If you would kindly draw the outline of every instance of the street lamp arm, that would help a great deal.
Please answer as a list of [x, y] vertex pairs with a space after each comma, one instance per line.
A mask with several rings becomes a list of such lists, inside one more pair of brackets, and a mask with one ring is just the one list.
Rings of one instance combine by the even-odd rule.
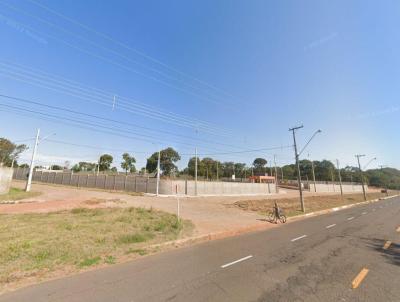
[[298, 155], [299, 156], [301, 155], [306, 148], [310, 143], [312, 140], [317, 134], [322, 132], [321, 130], [317, 130], [308, 141], [304, 147], [302, 149]]
[[369, 164], [373, 162], [373, 161], [377, 159], [376, 157], [375, 157], [371, 159], [363, 168], [364, 171], [368, 166]]

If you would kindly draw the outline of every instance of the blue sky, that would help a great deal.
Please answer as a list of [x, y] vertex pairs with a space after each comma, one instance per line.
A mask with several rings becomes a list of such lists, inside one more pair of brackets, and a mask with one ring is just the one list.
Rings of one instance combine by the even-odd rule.
[[[398, 56], [400, 49], [400, 3], [395, 1], [189, 1], [95, 1], [1, 0], [0, 5], [0, 36], [3, 42], [0, 48], [0, 94], [85, 113], [78, 117], [81, 122], [102, 124], [101, 133], [80, 125], [74, 127], [60, 122], [77, 118], [75, 114], [0, 96], [0, 135], [17, 141], [34, 137], [36, 128], [41, 128], [43, 135], [57, 133], [39, 146], [39, 158], [43, 165], [80, 160], [94, 160], [104, 152], [113, 153], [118, 168], [122, 149], [131, 152], [138, 159], [138, 167], [144, 166], [146, 157], [159, 148], [172, 146], [182, 154], [181, 169], [185, 166], [196, 145], [201, 158], [206, 154], [218, 160], [251, 163], [255, 157], [265, 157], [270, 161], [275, 153], [279, 164], [293, 163], [292, 142], [288, 128], [300, 124], [305, 127], [297, 132], [300, 148], [317, 129], [323, 129], [302, 156], [314, 159], [339, 159], [343, 165], [355, 165], [354, 154], [362, 153], [379, 159], [371, 167], [381, 164], [400, 168], [398, 133], [400, 62]], [[23, 161], [30, 157], [30, 150], [22, 156]], [[87, 114], [103, 117], [100, 122]], [[119, 127], [111, 135], [108, 127]], [[266, 148], [284, 146], [270, 151]], [[116, 102], [113, 110], [114, 94]]]

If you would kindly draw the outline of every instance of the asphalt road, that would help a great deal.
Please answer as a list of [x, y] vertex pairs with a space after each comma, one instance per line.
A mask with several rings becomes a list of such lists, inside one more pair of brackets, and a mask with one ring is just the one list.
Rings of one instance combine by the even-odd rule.
[[[371, 204], [359, 206], [286, 224], [268, 231], [258, 232], [197, 245], [191, 247], [174, 250], [127, 263], [33, 286], [0, 296], [0, 301], [85, 301], [270, 301], [400, 301], [400, 232], [396, 231], [400, 224], [400, 197]], [[369, 272], [354, 290], [351, 283], [364, 268]], [[386, 249], [382, 248], [388, 240], [393, 243]]]

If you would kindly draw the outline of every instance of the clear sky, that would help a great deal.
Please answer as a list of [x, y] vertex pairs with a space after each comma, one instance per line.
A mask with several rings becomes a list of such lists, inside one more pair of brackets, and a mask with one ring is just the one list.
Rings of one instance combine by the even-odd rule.
[[[323, 130], [302, 154], [302, 158], [340, 160], [343, 165], [355, 165], [354, 153], [366, 154], [365, 162], [374, 157], [379, 158], [370, 167], [381, 164], [400, 168], [399, 144], [400, 34], [400, 1], [255, 1], [213, 0], [191, 1], [108, 1], [0, 0], [0, 94], [22, 100], [0, 97], [0, 135], [15, 141], [31, 139], [39, 127], [43, 136], [57, 133], [39, 145], [39, 159], [43, 165], [82, 160], [95, 161], [104, 151], [113, 154], [118, 168], [122, 151], [128, 151], [137, 157], [139, 169], [145, 164], [145, 159], [157, 149], [172, 146], [182, 154], [181, 169], [197, 147], [201, 158], [206, 154], [219, 160], [251, 163], [255, 157], [266, 157], [269, 162], [276, 153], [278, 164], [293, 163], [292, 138], [288, 128], [304, 123], [304, 128], [296, 132], [300, 149], [317, 129]], [[22, 155], [22, 162], [30, 157], [31, 150]], [[54, 106], [70, 110], [60, 110]]]

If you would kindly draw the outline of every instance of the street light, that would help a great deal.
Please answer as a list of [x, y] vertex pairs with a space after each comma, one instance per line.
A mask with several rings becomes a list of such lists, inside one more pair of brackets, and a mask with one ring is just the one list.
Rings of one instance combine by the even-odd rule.
[[375, 160], [378, 158], [375, 157], [371, 159], [363, 168], [364, 171], [369, 165], [370, 164]]
[[[359, 169], [360, 174], [360, 178], [362, 186], [363, 191], [364, 201], [368, 200], [367, 199], [364, 183], [363, 173], [361, 167], [360, 161], [360, 157], [365, 157], [365, 154], [358, 154], [354, 156], [357, 158]], [[378, 158], [374, 157], [364, 166], [364, 169], [373, 161], [377, 159]]]
[[323, 131], [317, 130], [308, 141], [301, 151], [300, 152], [299, 154], [297, 151], [297, 147], [295, 135], [295, 131], [304, 127], [303, 126], [302, 124], [301, 126], [290, 128], [289, 131], [292, 131], [294, 143], [295, 154], [297, 170], [298, 183], [300, 198], [301, 208], [302, 212], [305, 212], [305, 209], [303, 195], [301, 183], [301, 174], [300, 170], [299, 157], [301, 154], [310, 143], [315, 136], [319, 133]]
[[28, 192], [30, 191], [33, 173], [35, 157], [36, 155], [38, 144], [43, 141], [49, 137], [53, 135], [55, 135], [55, 133], [53, 133], [42, 138], [40, 138], [40, 129], [37, 129], [37, 131], [34, 148], [33, 150], [31, 162], [30, 169], [26, 186], [26, 192]]

